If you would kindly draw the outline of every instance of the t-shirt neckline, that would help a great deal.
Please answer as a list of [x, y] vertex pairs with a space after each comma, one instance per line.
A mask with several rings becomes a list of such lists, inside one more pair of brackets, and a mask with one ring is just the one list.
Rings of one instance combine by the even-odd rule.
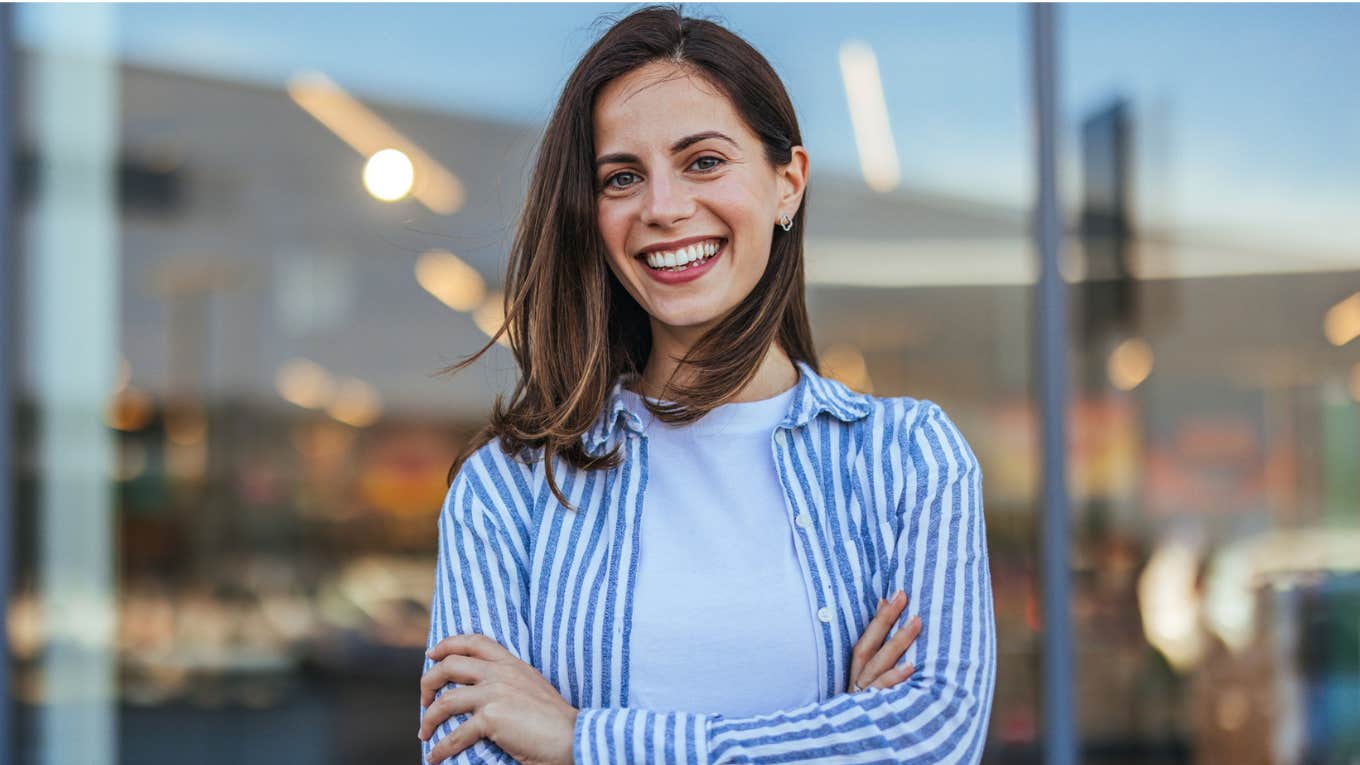
[[[627, 406], [640, 417], [647, 428], [686, 429], [697, 435], [728, 435], [738, 433], [768, 432], [774, 429], [785, 418], [797, 387], [797, 382], [788, 389], [772, 397], [754, 401], [730, 402], [720, 405], [698, 420], [684, 425], [672, 425], [654, 417], [642, 403], [643, 396], [627, 388], [621, 388]], [[674, 403], [668, 400], [646, 397], [653, 403]]]

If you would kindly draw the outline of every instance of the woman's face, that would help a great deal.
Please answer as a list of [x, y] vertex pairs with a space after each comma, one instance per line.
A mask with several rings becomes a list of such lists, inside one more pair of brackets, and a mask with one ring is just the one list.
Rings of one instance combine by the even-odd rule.
[[[596, 158], [597, 220], [613, 273], [652, 319], [652, 330], [691, 340], [750, 294], [766, 268], [778, 219], [796, 214], [805, 183], [808, 156], [802, 147], [794, 147], [794, 160], [781, 169], [768, 165], [760, 139], [750, 131], [724, 95], [699, 76], [666, 62], [652, 62], [610, 82], [599, 93], [593, 111]], [[663, 266], [655, 259], [668, 257], [678, 264], [693, 259], [685, 268]]]

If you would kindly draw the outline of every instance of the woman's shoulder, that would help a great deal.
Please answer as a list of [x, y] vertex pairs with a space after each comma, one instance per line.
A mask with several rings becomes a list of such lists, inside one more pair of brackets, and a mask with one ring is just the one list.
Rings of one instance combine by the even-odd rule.
[[886, 424], [911, 425], [917, 421], [932, 408], [938, 408], [936, 404], [928, 399], [913, 397], [909, 395], [891, 396], [880, 396], [868, 394], [861, 394], [876, 415], [875, 419], [882, 421]]
[[882, 396], [857, 392], [853, 394], [867, 414], [865, 421], [873, 428], [893, 434], [909, 434], [934, 415], [934, 410], [940, 410], [939, 406], [931, 400], [908, 395]]
[[493, 436], [464, 456], [449, 482], [446, 502], [461, 492], [468, 492], [471, 500], [491, 504], [514, 504], [527, 493], [532, 470], [531, 464], [536, 453], [533, 449], [508, 450], [500, 436]]
[[871, 421], [907, 446], [910, 451], [935, 450], [946, 450], [951, 460], [967, 465], [976, 463], [976, 458], [962, 430], [944, 408], [931, 399], [908, 396], [875, 396], [864, 394], [871, 405]]

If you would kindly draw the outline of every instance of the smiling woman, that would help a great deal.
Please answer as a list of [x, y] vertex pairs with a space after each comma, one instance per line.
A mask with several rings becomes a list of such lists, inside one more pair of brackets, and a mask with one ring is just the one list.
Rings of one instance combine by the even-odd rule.
[[[545, 134], [511, 254], [503, 326], [521, 373], [510, 403], [496, 402], [489, 423], [453, 466], [439, 521], [439, 553], [421, 696], [421, 738], [428, 761], [557, 763], [578, 762], [837, 762], [849, 757], [909, 762], [980, 761], [994, 683], [995, 641], [978, 460], [950, 418], [930, 400], [861, 394], [819, 374], [804, 301], [803, 230], [809, 160], [787, 92], [768, 62], [746, 42], [715, 23], [650, 6], [619, 20], [584, 56], [568, 80]], [[450, 371], [458, 371], [491, 347], [501, 333]]]
[[[770, 263], [774, 219], [791, 220], [799, 209], [807, 178], [808, 154], [801, 145], [781, 149], [787, 156], [766, 157], [760, 137], [747, 126], [728, 98], [689, 65], [666, 60], [645, 64], [605, 85], [596, 98], [593, 119], [600, 193], [597, 202], [598, 226], [612, 273], [650, 318], [651, 347], [642, 387], [658, 391], [683, 366], [678, 362], [710, 330], [753, 293]], [[702, 365], [696, 365], [685, 377], [693, 384]], [[695, 234], [673, 239], [667, 232], [690, 232]], [[773, 392], [766, 390], [747, 397], [763, 398]]]

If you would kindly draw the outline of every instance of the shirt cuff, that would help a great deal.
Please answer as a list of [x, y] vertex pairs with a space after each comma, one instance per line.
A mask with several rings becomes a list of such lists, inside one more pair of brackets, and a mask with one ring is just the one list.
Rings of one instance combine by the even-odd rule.
[[606, 707], [579, 709], [574, 731], [573, 760], [577, 765], [601, 765], [620, 762], [653, 765], [710, 765], [707, 732], [710, 715], [685, 712], [656, 712], [644, 709]]

